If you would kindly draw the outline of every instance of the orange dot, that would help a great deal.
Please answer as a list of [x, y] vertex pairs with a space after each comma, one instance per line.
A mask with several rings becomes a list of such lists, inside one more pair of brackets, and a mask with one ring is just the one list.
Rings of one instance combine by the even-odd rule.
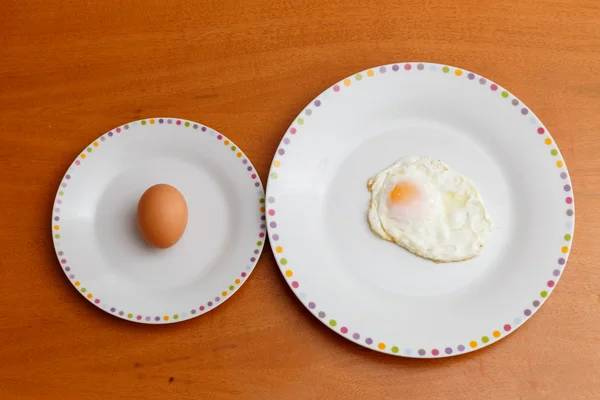
[[379, 343], [378, 346], [378, 347], [380, 350], [384, 350], [386, 347], [387, 346], [383, 343]]
[[91, 299], [93, 296], [90, 292], [87, 296], [88, 299]]
[[166, 321], [170, 320], [169, 319], [169, 316], [164, 316], [163, 320], [164, 319]]
[[231, 143], [227, 140], [225, 140], [224, 143], [224, 145], [228, 145]]
[[550, 145], [552, 142], [553, 141], [549, 138], [546, 138], [544, 141], [544, 142], [546, 145]]
[[148, 122], [150, 122], [150, 124], [154, 124], [156, 122], [152, 119]]
[[277, 246], [275, 250], [277, 253], [282, 253], [283, 249], [281, 246]]
[[80, 282], [78, 281], [77, 280], [74, 284], [76, 285], [74, 286], [80, 286]]
[[500, 331], [497, 330], [493, 332], [493, 336], [496, 338], [499, 338], [501, 335]]
[[260, 210], [260, 212], [265, 212], [265, 207], [261, 207]]
[[86, 158], [86, 155], [85, 154], [81, 154], [81, 158], [84, 159]]
[[242, 156], [242, 153], [240, 152], [239, 152], [235, 155], [239, 158], [243, 157]]
[[235, 282], [236, 284], [240, 284], [241, 280], [240, 282], [240, 279], [236, 279]]
[[290, 270], [286, 270], [285, 274], [287, 277], [291, 277], [293, 276], [293, 272]]
[[456, 76], [460, 76], [462, 75], [462, 71], [460, 70], [456, 70], [455, 73]]
[[374, 76], [374, 71], [372, 70], [368, 70], [367, 73], [368, 76], [370, 77]]
[[565, 255], [568, 251], [569, 250], [567, 246], [563, 246], [561, 249], [562, 253], [565, 253]]
[[99, 143], [98, 145], [98, 142], [95, 142], [93, 143], [94, 147], [98, 147]]
[[477, 346], [477, 342], [475, 341], [471, 341], [469, 344], [471, 348], [476, 348]]
[[345, 86], [349, 86], [351, 85], [351, 81], [350, 79], [346, 79], [345, 81], [344, 79], [344, 84]]
[[275, 160], [273, 164], [274, 166], [278, 168], [279, 166], [280, 168], [280, 162], [279, 160]]
[[227, 292], [225, 291], [223, 291], [222, 294], [222, 296], [227, 296]]
[[563, 162], [559, 160], [559, 161], [556, 162], [556, 166], [559, 168], [561, 168], [563, 166]]
[[59, 230], [60, 229], [59, 225], [55, 225], [54, 228], [54, 230]]

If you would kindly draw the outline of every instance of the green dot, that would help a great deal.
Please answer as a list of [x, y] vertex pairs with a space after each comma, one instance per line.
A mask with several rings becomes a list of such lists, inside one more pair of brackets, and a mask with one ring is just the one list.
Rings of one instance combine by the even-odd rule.
[[236, 146], [232, 146], [231, 149], [233, 151], [235, 151], [237, 149]]
[[185, 124], [185, 127], [189, 127], [190, 125], [190, 123], [189, 122], [185, 122], [184, 126]]
[[62, 196], [64, 195], [64, 192], [63, 191], [59, 191], [59, 195]]
[[281, 264], [283, 265], [287, 265], [288, 262], [286, 258], [282, 258], [280, 261]]
[[489, 341], [489, 337], [485, 336], [483, 336], [481, 340], [483, 343], [488, 343]]
[[552, 155], [555, 156], [559, 153], [557, 151], [556, 149], [552, 149], [551, 152]]
[[277, 179], [278, 176], [277, 173], [274, 172], [270, 174], [270, 177], [273, 179]]
[[229, 287], [230, 292], [231, 291], [234, 290], [234, 286], [232, 285], [230, 286]]
[[130, 319], [133, 318], [133, 314], [130, 313], [126, 316]]
[[304, 119], [302, 118], [298, 118], [297, 121], [299, 125], [303, 125], [304, 121]]
[[443, 70], [444, 73], [448, 73], [450, 70], [450, 69], [448, 66], [444, 66], [442, 70]]
[[265, 203], [265, 199], [263, 198], [262, 197], [259, 201], [260, 204], [264, 204]]
[[506, 91], [504, 91], [501, 93], [502, 97], [507, 98], [509, 95], [510, 94]]
[[178, 314], [174, 314], [176, 315], [173, 315], [173, 319], [177, 320], [179, 318]]
[[333, 327], [334, 327], [338, 324], [337, 323], [336, 321], [332, 319], [332, 320], [329, 321], [329, 325]]
[[568, 241], [572, 239], [570, 238], [572, 238], [570, 234], [566, 234], [564, 237], [565, 240]]
[[355, 79], [358, 81], [362, 80], [362, 76], [360, 73], [355, 75]]
[[55, 238], [58, 239], [60, 239], [60, 234], [55, 234]]
[[144, 119], [141, 123], [142, 125], [146, 125], [146, 121]]
[[83, 293], [84, 293], [88, 290], [86, 288], [82, 288], [81, 291]]
[[393, 346], [391, 349], [391, 352], [395, 354], [399, 352], [399, 348], [397, 346]]
[[261, 246], [263, 244], [262, 241], [258, 241], [257, 244], [257, 246]]
[[92, 152], [92, 148], [89, 148], [88, 146], [87, 150], [88, 152]]
[[548, 292], [546, 291], [542, 291], [540, 294], [540, 295], [542, 298], [546, 298], [548, 294]]

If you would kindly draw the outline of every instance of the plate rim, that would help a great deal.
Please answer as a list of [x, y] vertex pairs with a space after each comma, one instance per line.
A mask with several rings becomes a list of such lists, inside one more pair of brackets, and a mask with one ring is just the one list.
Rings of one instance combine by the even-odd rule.
[[466, 69], [446, 64], [416, 61], [408, 61], [381, 65], [363, 70], [341, 79], [318, 94], [298, 113], [284, 133], [272, 160], [267, 182], [265, 197], [268, 204], [273, 204], [276, 200], [272, 193], [273, 181], [278, 179], [279, 157], [285, 154], [285, 148], [289, 142], [289, 135], [294, 135], [302, 130], [306, 118], [310, 118], [314, 110], [320, 107], [325, 93], [336, 95], [362, 80], [380, 74], [391, 73], [418, 73], [426, 69], [473, 81], [477, 80], [480, 86], [497, 93], [508, 101], [524, 116], [529, 116], [535, 120], [532, 126], [533, 133], [543, 138], [546, 145], [553, 145], [551, 154], [556, 161], [555, 165], [559, 170], [565, 196], [565, 201], [568, 207], [566, 216], [571, 217], [571, 227], [565, 229], [564, 239], [566, 244], [560, 249], [561, 253], [551, 277], [527, 308], [521, 312], [520, 316], [495, 329], [487, 335], [480, 338], [467, 340], [453, 348], [441, 346], [434, 348], [417, 348], [407, 349], [366, 338], [357, 333], [353, 334], [342, 324], [334, 320], [326, 320], [326, 313], [317, 309], [316, 304], [301, 295], [307, 296], [298, 290], [300, 283], [293, 278], [293, 270], [289, 267], [282, 248], [273, 243], [272, 236], [276, 235], [278, 241], [280, 233], [274, 233], [272, 223], [276, 225], [275, 208], [268, 206], [266, 217], [269, 242], [281, 274], [291, 290], [305, 308], [324, 325], [342, 337], [365, 348], [394, 356], [423, 359], [427, 359], [458, 356], [482, 349], [498, 342], [525, 324], [542, 306], [556, 287], [565, 270], [574, 239], [575, 219], [575, 204], [572, 183], [565, 161], [556, 142], [546, 127], [533, 111], [513, 93], [488, 78]]
[[[150, 325], [172, 324], [189, 320], [209, 312], [229, 300], [241, 287], [248, 279], [255, 268], [262, 254], [266, 240], [265, 205], [265, 191], [260, 178], [249, 157], [230, 139], [218, 131], [206, 125], [188, 119], [169, 117], [150, 117], [129, 122], [118, 126], [104, 133], [83, 148], [67, 168], [59, 183], [53, 202], [51, 217], [51, 231], [54, 251], [61, 269], [75, 290], [93, 305], [112, 316], [132, 322]], [[227, 288], [217, 291], [214, 296], [209, 296], [212, 300], [199, 304], [192, 309], [170, 313], [166, 315], [143, 315], [126, 311], [108, 303], [94, 296], [92, 290], [85, 287], [83, 283], [78, 280], [74, 270], [68, 261], [68, 257], [60, 248], [61, 232], [60, 211], [63, 197], [71, 179], [70, 172], [93, 155], [94, 149], [100, 147], [102, 143], [114, 137], [126, 134], [129, 129], [154, 125], [158, 126], [163, 125], [198, 131], [197, 133], [209, 135], [231, 148], [233, 157], [240, 160], [240, 164], [246, 167], [248, 174], [248, 178], [255, 182], [255, 187], [262, 192], [258, 197], [256, 208], [261, 221], [253, 253], [245, 266], [237, 269], [237, 275], [231, 279], [231, 283]]]

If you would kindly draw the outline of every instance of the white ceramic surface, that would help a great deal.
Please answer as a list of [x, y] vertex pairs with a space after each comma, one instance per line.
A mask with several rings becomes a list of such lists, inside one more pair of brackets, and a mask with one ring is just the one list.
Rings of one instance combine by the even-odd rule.
[[[52, 229], [55, 247], [62, 269], [76, 289], [92, 303], [107, 312], [127, 320], [153, 324], [178, 322], [207, 312], [230, 298], [247, 279], [262, 251], [265, 233], [263, 188], [250, 161], [240, 149], [219, 133], [198, 123], [174, 118], [154, 118], [128, 123], [104, 134], [84, 149], [67, 171], [58, 190], [52, 217]], [[157, 183], [167, 183], [177, 188], [186, 199], [189, 215], [185, 233], [177, 244], [166, 250], [150, 248], [140, 235], [136, 220], [137, 201], [146, 189]]]
[[[448, 66], [416, 62], [381, 66], [353, 75], [325, 90], [300, 113], [282, 139], [273, 162], [267, 188], [267, 218], [270, 241], [282, 273], [299, 299], [316, 317], [339, 334], [365, 347], [396, 355], [425, 358], [455, 355], [479, 349], [499, 340], [515, 330], [541, 306], [562, 274], [571, 244], [574, 219], [574, 203], [567, 169], [552, 137], [531, 110], [507, 90], [472, 72]], [[369, 229], [366, 215], [369, 203], [368, 179], [404, 156], [432, 156], [475, 181], [495, 225], [482, 255], [466, 262], [439, 264], [418, 257], [380, 238]]]

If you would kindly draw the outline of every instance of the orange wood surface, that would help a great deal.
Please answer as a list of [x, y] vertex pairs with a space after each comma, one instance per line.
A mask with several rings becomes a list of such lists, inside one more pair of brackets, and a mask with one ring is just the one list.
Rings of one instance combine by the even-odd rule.
[[[1, 0], [0, 13], [0, 399], [570, 399], [600, 399], [600, 208], [600, 146], [600, 2], [596, 0], [440, 0], [406, 1], [214, 0], [184, 1]], [[251, 278], [229, 302], [202, 317], [170, 326], [145, 326], [119, 320], [94, 307], [73, 290], [56, 261], [49, 227], [53, 198], [63, 173], [82, 148], [101, 134], [118, 125], [141, 118], [167, 115], [196, 120], [222, 131], [245, 150], [264, 180], [281, 136], [296, 114], [326, 87], [352, 73], [386, 63], [417, 60], [446, 63], [482, 73], [515, 93], [545, 122], [562, 151], [572, 177], [577, 207], [577, 223], [571, 258], [563, 278], [540, 312], [511, 336], [483, 350], [460, 357], [428, 361], [398, 358], [369, 351], [339, 337], [313, 318], [294, 297], [280, 275], [268, 246]]]

